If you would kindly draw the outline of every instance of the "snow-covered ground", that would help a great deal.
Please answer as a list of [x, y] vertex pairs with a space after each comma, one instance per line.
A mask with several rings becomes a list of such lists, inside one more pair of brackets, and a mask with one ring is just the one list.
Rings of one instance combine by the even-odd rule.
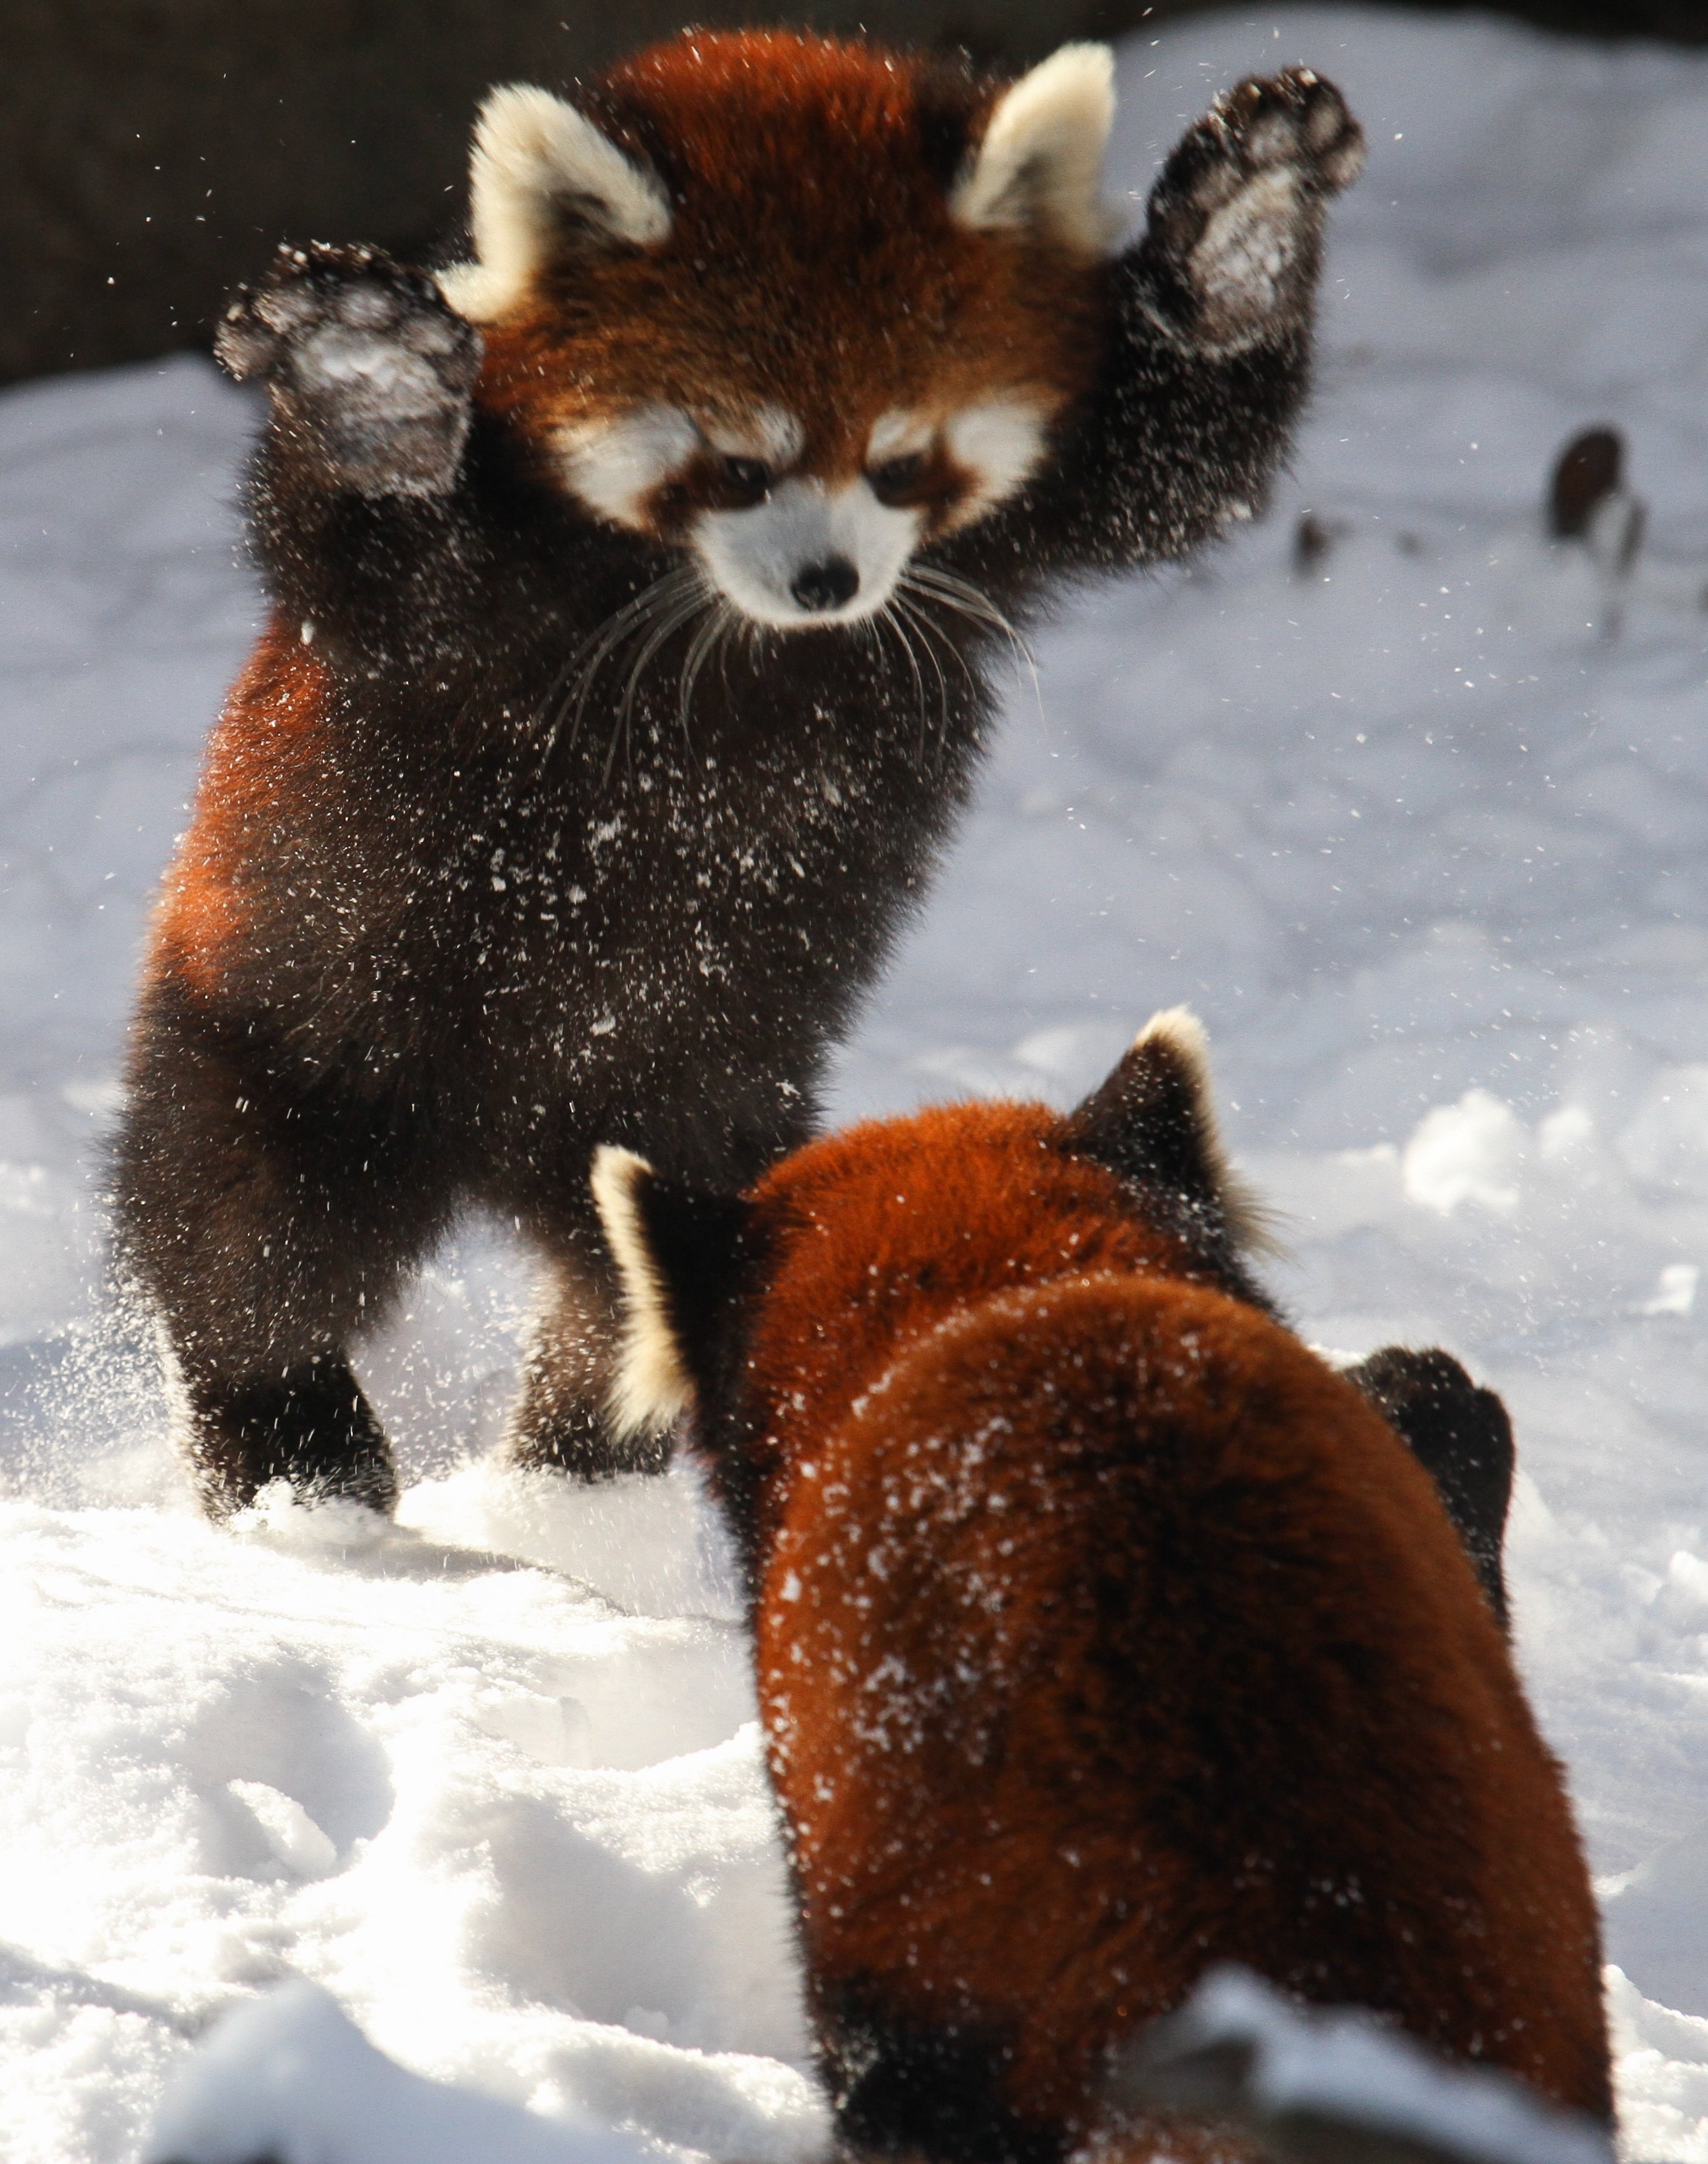
[[[1394, 1337], [1447, 1342], [1509, 1398], [1522, 1453], [1511, 1551], [1520, 1653], [1546, 1727], [1568, 1764], [1605, 1899], [1630, 2155], [1708, 2160], [1708, 59], [1566, 44], [1491, 23], [1299, 8], [1197, 18], [1125, 47], [1116, 183], [1131, 190], [1214, 91], [1250, 67], [1306, 59], [1342, 82], [1371, 135], [1369, 173], [1336, 218], [1317, 406], [1272, 518], [1201, 570], [1085, 597], [1048, 633], [935, 901], [845, 1061], [838, 1110], [867, 1111], [970, 1087], [1069, 1095], [1094, 1078], [1152, 1007], [1188, 1000], [1210, 1026], [1233, 1142], [1290, 1221], [1280, 1289], [1312, 1338], [1353, 1352]], [[234, 484], [254, 409], [201, 361], [19, 388], [0, 401], [0, 2148], [31, 2164], [129, 2158], [192, 2037], [224, 2008], [293, 1975], [323, 1984], [393, 2059], [561, 2121], [569, 2155], [624, 2164], [660, 2146], [791, 2164], [820, 2142], [745, 1666], [722, 1550], [689, 1474], [589, 1496], [501, 1479], [481, 1464], [507, 1391], [526, 1272], [497, 1236], [476, 1227], [437, 1263], [367, 1368], [413, 1474], [398, 1532], [281, 1510], [231, 1532], [200, 1525], [171, 1462], [152, 1369], [102, 1295], [99, 1159], [146, 897], [181, 819], [202, 737], [251, 632], [256, 599], [233, 559]], [[1624, 587], [1538, 537], [1539, 495], [1562, 440], [1599, 420], [1624, 430], [1650, 538]], [[1334, 544], [1301, 575], [1291, 538], [1307, 505]], [[323, 2081], [286, 2084], [337, 2114], [331, 2062]]]

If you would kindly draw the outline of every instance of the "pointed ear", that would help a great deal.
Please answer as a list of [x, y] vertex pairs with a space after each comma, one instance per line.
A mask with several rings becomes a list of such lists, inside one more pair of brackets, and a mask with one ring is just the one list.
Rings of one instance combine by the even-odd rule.
[[1072, 1153], [1098, 1162], [1122, 1179], [1179, 1197], [1243, 1247], [1266, 1247], [1271, 1243], [1261, 1211], [1227, 1164], [1212, 1106], [1206, 1042], [1201, 1024], [1188, 1009], [1179, 1007], [1154, 1014], [1109, 1076], [1069, 1116], [1065, 1142]]
[[512, 85], [493, 90], [482, 104], [476, 130], [470, 166], [470, 221], [476, 260], [442, 271], [439, 282], [448, 302], [470, 321], [492, 322], [518, 305], [545, 266], [574, 253], [656, 245], [668, 236], [672, 223], [669, 202], [658, 179], [626, 155], [578, 108], [532, 85]]
[[623, 1319], [617, 1372], [607, 1405], [619, 1433], [661, 1432], [692, 1402], [711, 1368], [730, 1316], [730, 1297], [753, 1251], [750, 1206], [741, 1199], [661, 1178], [642, 1157], [608, 1145], [596, 1151], [591, 1177], [592, 1193], [620, 1276]]
[[1116, 222], [1099, 202], [1103, 155], [1115, 108], [1112, 51], [1102, 44], [1072, 44], [1063, 47], [1009, 88], [993, 108], [981, 139], [951, 195], [950, 208], [956, 221], [970, 228], [1032, 230], [1090, 255], [1103, 254], [1113, 239]]

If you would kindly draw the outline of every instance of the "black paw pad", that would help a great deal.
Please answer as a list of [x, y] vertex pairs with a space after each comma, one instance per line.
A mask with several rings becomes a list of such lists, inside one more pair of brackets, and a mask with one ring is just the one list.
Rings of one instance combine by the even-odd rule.
[[1219, 102], [1174, 151], [1151, 197], [1147, 247], [1171, 314], [1200, 344], [1230, 349], [1302, 323], [1308, 313], [1319, 254], [1323, 209], [1328, 199], [1357, 176], [1364, 160], [1364, 135], [1334, 87], [1307, 70], [1297, 68], [1272, 78], [1247, 80]]
[[1295, 69], [1273, 78], [1248, 79], [1217, 104], [1210, 118], [1221, 127], [1230, 150], [1249, 173], [1280, 164], [1296, 169], [1303, 182], [1326, 194], [1337, 192], [1358, 177], [1364, 160], [1364, 136], [1337, 88], [1307, 69]]
[[453, 486], [470, 420], [470, 398], [482, 356], [481, 334], [446, 307], [432, 280], [397, 265], [376, 249], [319, 246], [281, 249], [266, 277], [256, 287], [239, 289], [229, 306], [216, 339], [216, 355], [234, 378], [265, 378], [272, 395], [276, 421], [328, 485], [369, 495], [433, 496]]

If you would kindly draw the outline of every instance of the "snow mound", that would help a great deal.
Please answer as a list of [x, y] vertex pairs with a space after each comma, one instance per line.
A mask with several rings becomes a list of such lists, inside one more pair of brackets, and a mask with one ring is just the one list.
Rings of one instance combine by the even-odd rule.
[[487, 2164], [660, 2164], [673, 2152], [657, 2145], [613, 2136], [609, 2130], [551, 2122], [526, 2110], [412, 2074], [369, 2045], [327, 1993], [299, 1981], [234, 2013], [172, 2083], [142, 2154], [142, 2164], [250, 2164], [264, 2156], [275, 2164], [461, 2164], [476, 2156]]
[[[1547, 1731], [1566, 1761], [1606, 1904], [1625, 2135], [1632, 2156], [1708, 2161], [1708, 1513], [1702, 1482], [1708, 1157], [1708, 58], [1576, 44], [1473, 18], [1286, 7], [1191, 18], [1123, 45], [1113, 181], [1135, 203], [1178, 132], [1239, 74], [1301, 60], [1340, 82], [1370, 134], [1369, 171], [1334, 218], [1317, 401], [1270, 517], [1197, 570], [1085, 595], [1047, 628], [941, 886], [838, 1069], [839, 1117], [973, 1089], [1072, 1100], [1157, 1008], [1190, 1003], [1208, 1025], [1230, 1145], [1285, 1216], [1278, 1288], [1308, 1337], [1355, 1353], [1389, 1339], [1445, 1342], [1511, 1405], [1521, 1463], [1509, 1557], [1520, 1656]], [[128, 2160], [208, 2024], [298, 1978], [330, 1992], [379, 2053], [628, 2161], [644, 2145], [789, 2164], [823, 2144], [729, 1557], [691, 1475], [576, 1494], [493, 1469], [529, 1284], [502, 1230], [470, 1226], [434, 1260], [360, 1366], [401, 1450], [407, 1492], [397, 1527], [268, 1499], [231, 1532], [198, 1523], [172, 1458], [149, 1345], [105, 1289], [99, 1170], [147, 898], [184, 816], [202, 737], [254, 630], [258, 596], [234, 558], [235, 486], [255, 405], [191, 357], [0, 396], [0, 2079], [18, 2164]], [[1616, 425], [1648, 517], [1639, 554], [1545, 539], [1539, 508], [1561, 444], [1589, 425]], [[259, 2001], [262, 2038], [327, 2036], [328, 2063], [366, 2064], [323, 2005], [297, 2033]]]
[[1441, 2164], [1613, 2164], [1614, 2146], [1603, 2127], [1583, 2114], [1552, 2106], [1504, 2072], [1448, 2063], [1359, 2009], [1302, 2009], [1249, 1971], [1228, 1965], [1209, 1972], [1179, 2012], [1154, 2025], [1128, 2053], [1116, 2077], [1134, 2102], [1232, 2119], [1269, 2155], [1304, 2164], [1331, 2164], [1331, 2160], [1436, 2160]]

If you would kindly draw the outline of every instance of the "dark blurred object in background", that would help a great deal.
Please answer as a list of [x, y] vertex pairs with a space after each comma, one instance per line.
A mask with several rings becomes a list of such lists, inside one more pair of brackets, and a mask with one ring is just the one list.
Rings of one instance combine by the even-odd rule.
[[[521, 76], [556, 85], [682, 24], [750, 22], [773, 11], [680, 0], [628, 0], [620, 8], [581, 0], [0, 0], [6, 26], [0, 81], [0, 255], [13, 302], [0, 319], [0, 379], [129, 360], [208, 340], [211, 319], [229, 286], [260, 269], [279, 238], [373, 240], [407, 256], [437, 240], [459, 219], [468, 130], [477, 97], [492, 82]], [[1190, 12], [1200, 0], [844, 0], [788, 11], [787, 21], [897, 41], [966, 46], [978, 56], [1022, 65], [1072, 36], [1117, 34], [1142, 21]], [[1516, 0], [1505, 11], [1559, 29], [1708, 43], [1705, 0]]]
[[1547, 524], [1551, 538], [1560, 539], [1583, 538], [1589, 533], [1595, 512], [1621, 486], [1624, 456], [1623, 438], [1616, 429], [1600, 425], [1583, 431], [1563, 448], [1554, 467], [1550, 483]]

